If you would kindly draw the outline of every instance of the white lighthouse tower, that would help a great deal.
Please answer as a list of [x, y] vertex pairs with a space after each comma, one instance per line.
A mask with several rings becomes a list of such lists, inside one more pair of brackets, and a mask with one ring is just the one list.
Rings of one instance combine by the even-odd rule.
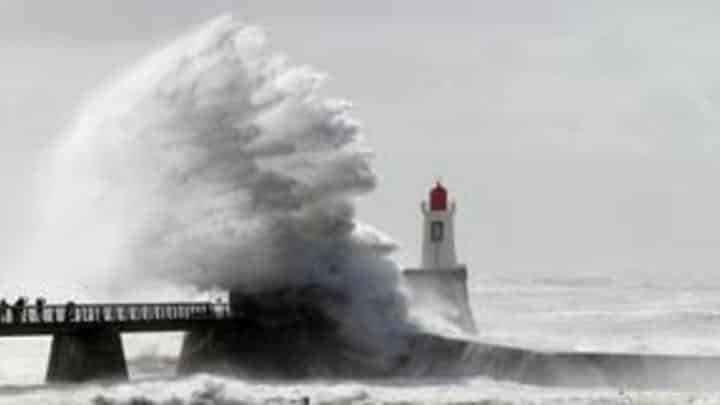
[[438, 181], [429, 193], [429, 201], [421, 202], [421, 211], [424, 217], [423, 226], [423, 250], [421, 267], [406, 269], [404, 273], [411, 290], [415, 304], [436, 311], [439, 315], [465, 332], [474, 333], [476, 329], [469, 303], [466, 284], [467, 278], [467, 269], [465, 265], [458, 263], [455, 250], [454, 237], [454, 229], [455, 203], [448, 200], [448, 190]]
[[421, 205], [421, 209], [424, 216], [423, 233], [423, 249], [422, 268], [430, 269], [437, 268], [451, 268], [457, 265], [454, 242], [454, 220], [455, 206], [454, 202], [448, 204], [447, 191], [438, 181], [434, 188], [430, 191], [429, 202], [429, 207], [427, 201], [422, 201]]

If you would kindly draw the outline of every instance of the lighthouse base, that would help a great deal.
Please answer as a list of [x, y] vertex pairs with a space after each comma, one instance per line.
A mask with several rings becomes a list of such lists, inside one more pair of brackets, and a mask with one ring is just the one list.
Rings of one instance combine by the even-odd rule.
[[405, 279], [410, 289], [414, 306], [427, 309], [453, 324], [466, 333], [476, 333], [476, 327], [469, 301], [467, 286], [467, 268], [463, 265], [446, 268], [412, 268], [404, 270]]

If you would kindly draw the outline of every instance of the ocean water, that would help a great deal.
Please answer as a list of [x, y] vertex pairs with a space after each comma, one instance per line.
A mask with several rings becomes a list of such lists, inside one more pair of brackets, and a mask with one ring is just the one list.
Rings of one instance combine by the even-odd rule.
[[[586, 389], [563, 387], [541, 387], [494, 380], [481, 376], [463, 379], [397, 379], [358, 381], [254, 381], [207, 374], [174, 377], [174, 367], [180, 347], [181, 333], [123, 335], [131, 375], [131, 382], [113, 384], [43, 385], [43, 379], [49, 348], [49, 339], [5, 339], [0, 342], [0, 403], [34, 404], [161, 403], [228, 403], [298, 403], [306, 397], [313, 403], [397, 403], [560, 404], [720, 404], [720, 392], [701, 392], [670, 390], [639, 391], [622, 387], [601, 387]], [[475, 339], [543, 349], [580, 350], [643, 353], [714, 354], [720, 353], [720, 299], [717, 294], [720, 286], [688, 281], [683, 285], [675, 281], [649, 283], [621, 278], [587, 277], [494, 277], [474, 276], [470, 285], [471, 299], [479, 331]]]
[[720, 353], [720, 295], [720, 284], [710, 279], [655, 277], [644, 275], [598, 276], [529, 276], [523, 275], [494, 278], [477, 275], [470, 286], [473, 307], [481, 339], [489, 341], [499, 341], [527, 347], [552, 350], [594, 351], [611, 352], [716, 355]]

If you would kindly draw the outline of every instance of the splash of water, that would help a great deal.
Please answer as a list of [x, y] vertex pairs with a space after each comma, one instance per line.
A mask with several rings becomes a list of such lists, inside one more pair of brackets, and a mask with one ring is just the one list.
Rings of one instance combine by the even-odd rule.
[[265, 48], [262, 31], [221, 16], [149, 56], [101, 90], [86, 103], [60, 143], [50, 171], [49, 193], [43, 204], [43, 235], [36, 244], [26, 274], [48, 286], [61, 284], [64, 293], [98, 296], [147, 296], [162, 299], [169, 286], [197, 290], [243, 288], [260, 289], [318, 283], [347, 297], [335, 310], [337, 318], [352, 317], [345, 329], [380, 330], [404, 317], [404, 303], [397, 291], [399, 269], [383, 255], [393, 247], [388, 238], [355, 219], [351, 197], [373, 189], [376, 179], [370, 165], [371, 154], [358, 123], [350, 116], [348, 103], [317, 95], [324, 76], [309, 68], [295, 66]]

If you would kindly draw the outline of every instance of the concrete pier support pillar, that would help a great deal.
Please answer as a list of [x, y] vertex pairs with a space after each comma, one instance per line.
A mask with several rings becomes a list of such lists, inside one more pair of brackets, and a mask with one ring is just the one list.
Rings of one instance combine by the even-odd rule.
[[60, 332], [53, 335], [51, 350], [46, 376], [47, 382], [79, 382], [98, 379], [128, 379], [128, 372], [120, 335], [116, 330], [106, 327], [100, 327], [68, 332]]

